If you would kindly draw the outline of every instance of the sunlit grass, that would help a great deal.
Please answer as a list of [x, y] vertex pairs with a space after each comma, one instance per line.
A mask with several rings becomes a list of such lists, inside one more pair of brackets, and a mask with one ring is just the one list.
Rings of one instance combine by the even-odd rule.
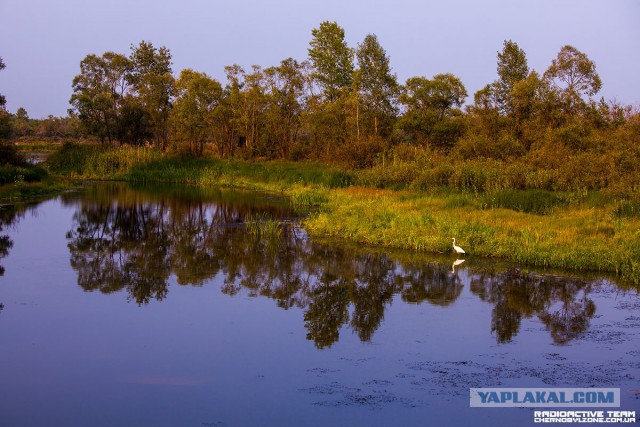
[[498, 257], [530, 265], [577, 270], [586, 270], [614, 272], [634, 281], [639, 282], [638, 266], [640, 258], [640, 221], [628, 218], [620, 219], [613, 214], [613, 206], [594, 209], [576, 206], [557, 209], [545, 216], [501, 208], [479, 208], [469, 204], [457, 205], [455, 195], [441, 198], [430, 196], [406, 198], [401, 192], [348, 189], [333, 191], [325, 208], [307, 218], [304, 225], [311, 233], [348, 239], [363, 243], [420, 251], [453, 253], [450, 237], [457, 237], [457, 242], [470, 256]]

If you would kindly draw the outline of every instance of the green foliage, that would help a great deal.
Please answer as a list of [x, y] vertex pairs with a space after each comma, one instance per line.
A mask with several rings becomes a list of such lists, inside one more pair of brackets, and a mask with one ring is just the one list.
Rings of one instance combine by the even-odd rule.
[[[6, 98], [0, 93], [0, 140], [6, 139], [11, 135], [12, 131], [10, 120], [10, 116], [5, 109], [6, 102]], [[1, 56], [0, 58], [0, 71], [6, 67]]]
[[371, 137], [348, 142], [340, 147], [339, 157], [351, 168], [356, 169], [360, 169], [373, 166], [379, 159], [388, 147], [388, 142], [379, 137], [371, 136]]
[[119, 121], [119, 112], [128, 90], [129, 78], [132, 68], [131, 61], [123, 55], [112, 52], [107, 52], [100, 56], [92, 54], [86, 56], [80, 63], [80, 74], [73, 79], [73, 93], [70, 102], [88, 132], [99, 137], [103, 141], [111, 141], [116, 138], [122, 125]]
[[514, 42], [510, 40], [504, 40], [503, 50], [497, 54], [498, 59], [497, 70], [499, 78], [494, 84], [498, 103], [498, 108], [504, 113], [513, 114], [514, 110], [514, 101], [513, 90], [517, 83], [527, 78], [529, 71], [525, 52]]
[[[355, 51], [346, 44], [344, 29], [334, 22], [325, 21], [313, 30], [308, 50], [309, 63], [288, 58], [271, 67], [252, 66], [248, 71], [237, 65], [225, 67], [227, 82], [223, 85], [203, 73], [186, 68], [176, 81], [172, 75], [171, 52], [165, 47], [157, 48], [147, 40], [132, 48], [129, 57], [113, 52], [86, 56], [73, 83], [72, 105], [84, 132], [108, 142], [132, 145], [155, 145], [158, 150], [198, 156], [213, 155], [221, 159], [270, 160], [308, 160], [340, 163], [354, 169], [374, 167], [395, 155], [396, 145], [410, 145], [447, 152], [446, 165], [424, 166], [411, 182], [385, 175], [403, 175], [392, 171], [371, 179], [378, 186], [425, 188], [434, 185], [449, 185], [469, 191], [485, 191], [513, 184], [515, 189], [573, 190], [581, 187], [592, 189], [634, 184], [635, 175], [624, 177], [620, 163], [633, 164], [634, 152], [624, 161], [622, 144], [636, 145], [638, 114], [633, 108], [614, 102], [587, 100], [602, 86], [592, 60], [573, 47], [565, 45], [544, 75], [529, 69], [524, 51], [514, 42], [506, 39], [497, 59], [497, 80], [475, 93], [474, 104], [461, 109], [468, 92], [460, 78], [442, 71], [431, 78], [412, 77], [399, 87], [388, 56], [375, 35], [369, 33]], [[514, 180], [510, 171], [505, 183], [493, 184], [494, 178], [482, 178], [483, 172], [458, 163], [471, 160], [491, 162], [497, 160], [510, 167], [514, 161], [523, 168], [523, 178]], [[15, 136], [38, 135], [25, 110], [13, 116], [0, 110], [0, 126]], [[53, 119], [40, 123], [48, 134], [61, 134], [59, 123]], [[603, 171], [607, 164], [613, 163], [613, 178], [606, 177]], [[571, 169], [559, 160], [563, 156], [570, 159]], [[578, 165], [574, 157], [590, 163]], [[354, 52], [359, 69], [354, 69]]]
[[13, 183], [19, 183], [23, 182], [28, 183], [39, 182], [43, 180], [47, 175], [46, 171], [39, 167], [20, 167], [4, 164], [6, 165], [0, 165], [0, 185], [3, 185]]
[[66, 142], [58, 151], [50, 155], [47, 159], [45, 165], [52, 174], [76, 178], [111, 179], [119, 179], [134, 166], [152, 161], [161, 157], [156, 151], [147, 148], [131, 147], [110, 148], [89, 144], [78, 144]]
[[378, 136], [381, 121], [389, 123], [389, 118], [395, 116], [395, 101], [397, 97], [398, 87], [396, 76], [391, 73], [390, 61], [375, 35], [368, 34], [362, 44], [358, 45], [356, 55], [359, 68], [357, 76], [357, 85], [361, 93], [366, 111], [373, 115], [373, 131], [368, 133]]
[[602, 86], [601, 80], [596, 71], [595, 63], [588, 58], [587, 55], [570, 45], [565, 45], [561, 49], [557, 57], [553, 60], [551, 65], [544, 74], [545, 79], [550, 81], [561, 91], [563, 100], [566, 104], [568, 113], [573, 114], [577, 106], [583, 103], [582, 95], [591, 96], [596, 94]]
[[[66, 144], [61, 150], [65, 156], [52, 155], [49, 166], [67, 170], [67, 176], [91, 178], [121, 178], [133, 181], [190, 183], [202, 186], [239, 186], [280, 192], [290, 197], [291, 203], [298, 211], [313, 211], [304, 224], [312, 234], [337, 236], [358, 242], [424, 251], [451, 251], [449, 237], [456, 236], [470, 254], [508, 258], [516, 262], [581, 270], [612, 271], [632, 279], [638, 277], [637, 265], [640, 258], [636, 199], [611, 193], [544, 191], [540, 186], [570, 185], [562, 174], [546, 176], [533, 165], [511, 164], [496, 160], [459, 160], [454, 164], [445, 163], [451, 155], [405, 147], [380, 165], [353, 173], [316, 164], [284, 162], [250, 162], [181, 157], [160, 154], [156, 151], [128, 148], [107, 150], [98, 146], [82, 146]], [[260, 225], [256, 220], [254, 235], [260, 235], [277, 230], [276, 224]], [[409, 188], [411, 192], [376, 190], [373, 186], [389, 188]], [[368, 187], [348, 186], [354, 183]], [[115, 170], [106, 165], [118, 165]], [[572, 244], [570, 252], [564, 249]]]
[[10, 143], [0, 143], [0, 165], [25, 166], [29, 165], [24, 158], [19, 152], [17, 148], [14, 144]]
[[80, 62], [80, 73], [73, 80], [73, 93], [70, 102], [88, 134], [96, 136], [103, 142], [111, 142], [115, 140], [139, 145], [152, 134], [160, 150], [166, 148], [168, 135], [167, 123], [174, 87], [174, 80], [171, 74], [171, 53], [166, 47], [155, 48], [151, 42], [142, 41], [138, 46], [131, 46], [131, 54], [129, 58], [119, 53], [107, 52], [100, 56], [93, 54], [88, 55]]
[[28, 183], [38, 183], [42, 181], [47, 177], [47, 173], [42, 167], [29, 164], [20, 153], [14, 144], [6, 143], [0, 143], [0, 186], [5, 186], [8, 184], [18, 184], [18, 186], [13, 186], [11, 190], [3, 189], [0, 193], [1, 198], [20, 198], [21, 194], [26, 187], [21, 184]]
[[204, 143], [208, 140], [210, 135], [217, 130], [217, 123], [218, 109], [222, 102], [222, 87], [219, 82], [203, 73], [199, 73], [189, 69], [185, 69], [180, 74], [179, 78], [176, 82], [176, 90], [177, 94], [173, 109], [172, 116], [174, 123], [175, 138], [182, 141], [186, 140], [190, 152], [202, 156], [204, 149]]
[[496, 140], [482, 134], [468, 134], [459, 140], [455, 148], [455, 153], [466, 160], [475, 159], [495, 159], [505, 161], [519, 158], [526, 154], [526, 150], [524, 146], [515, 141], [513, 137], [507, 134], [503, 134]]
[[314, 68], [314, 76], [322, 87], [327, 100], [331, 102], [338, 99], [343, 89], [351, 86], [353, 75], [353, 60], [354, 52], [346, 43], [344, 30], [335, 22], [323, 21], [318, 28], [312, 29], [312, 38], [308, 52], [309, 58]]
[[408, 134], [414, 139], [427, 145], [433, 144], [442, 147], [448, 147], [462, 133], [460, 123], [456, 118], [459, 114], [459, 109], [467, 95], [466, 89], [460, 80], [451, 73], [438, 74], [431, 80], [424, 77], [413, 77], [408, 79], [399, 96], [399, 102], [406, 107], [406, 113], [398, 120], [397, 127]]
[[292, 207], [298, 211], [307, 212], [315, 209], [328, 202], [328, 191], [322, 187], [309, 189], [310, 188], [294, 188], [289, 192], [289, 196]]

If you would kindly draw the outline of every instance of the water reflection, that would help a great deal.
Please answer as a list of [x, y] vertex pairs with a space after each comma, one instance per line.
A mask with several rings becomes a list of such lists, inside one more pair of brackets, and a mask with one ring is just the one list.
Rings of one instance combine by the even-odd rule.
[[425, 302], [442, 308], [454, 304], [461, 294], [465, 283], [469, 283], [473, 294], [493, 305], [491, 328], [499, 344], [509, 342], [518, 334], [523, 319], [537, 316], [547, 329], [555, 343], [563, 344], [577, 338], [587, 329], [596, 307], [589, 297], [592, 285], [588, 281], [524, 273], [517, 270], [472, 272], [455, 262], [452, 266], [428, 263], [409, 257], [393, 258], [386, 254], [318, 243], [307, 238], [302, 230], [290, 224], [279, 235], [257, 237], [247, 232], [242, 223], [255, 216], [289, 218], [292, 214], [281, 201], [252, 193], [202, 193], [192, 190], [171, 193], [128, 189], [122, 186], [98, 186], [80, 197], [68, 197], [65, 203], [76, 207], [72, 228], [67, 235], [72, 267], [77, 271], [79, 286], [88, 291], [99, 291], [106, 294], [125, 290], [132, 301], [142, 304], [167, 297], [170, 278], [174, 276], [179, 285], [202, 286], [215, 277], [223, 281], [222, 292], [229, 295], [241, 293], [271, 298], [283, 309], [298, 307], [303, 309], [307, 337], [319, 348], [328, 347], [338, 341], [341, 328], [347, 326], [364, 341], [370, 340], [384, 319], [385, 310], [397, 293], [404, 302], [416, 304]]
[[[0, 261], [8, 255], [10, 250], [13, 246], [13, 242], [10, 237], [6, 234], [7, 230], [24, 217], [27, 212], [34, 212], [41, 201], [36, 201], [38, 202], [13, 204], [0, 204]], [[0, 276], [4, 275], [5, 269], [3, 265], [0, 265]]]
[[590, 319], [595, 315], [596, 308], [594, 303], [588, 296], [591, 291], [592, 284], [581, 279], [531, 274], [524, 274], [515, 268], [502, 273], [484, 273], [471, 275], [471, 291], [482, 299], [493, 304], [492, 319], [492, 331], [496, 336], [499, 343], [509, 342], [518, 332], [523, 318], [538, 317], [550, 333], [555, 343], [564, 344], [582, 335], [588, 328]]
[[[15, 205], [8, 204], [0, 205], [0, 261], [8, 256], [10, 250], [13, 246], [13, 242], [10, 237], [6, 233], [7, 229], [15, 224], [24, 217], [26, 212], [34, 210], [38, 204], [36, 202], [28, 204], [23, 203]], [[4, 266], [0, 264], [0, 276], [3, 276], [5, 272]], [[0, 311], [4, 310], [4, 304], [0, 302]]]

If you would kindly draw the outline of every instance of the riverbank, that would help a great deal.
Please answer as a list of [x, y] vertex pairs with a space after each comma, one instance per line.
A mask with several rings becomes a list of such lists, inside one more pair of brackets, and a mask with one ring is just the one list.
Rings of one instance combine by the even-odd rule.
[[48, 169], [53, 176], [81, 179], [114, 179], [138, 182], [167, 182], [206, 186], [220, 185], [278, 192], [290, 198], [295, 208], [309, 212], [304, 221], [305, 228], [313, 235], [329, 236], [359, 243], [424, 252], [444, 253], [452, 252], [451, 238], [456, 237], [457, 243], [467, 251], [468, 256], [495, 257], [533, 266], [558, 268], [577, 271], [596, 271], [613, 273], [636, 284], [640, 282], [640, 223], [634, 204], [605, 192], [588, 191], [501, 190], [474, 192], [440, 186], [419, 190], [414, 188], [397, 190], [375, 188], [364, 185], [361, 176], [371, 174], [370, 170], [360, 174], [332, 166], [310, 163], [278, 162], [255, 162], [181, 157], [161, 154], [151, 149], [133, 148], [104, 149], [68, 145], [48, 159]]
[[40, 166], [28, 161], [22, 149], [13, 144], [3, 143], [0, 146], [0, 203], [12, 203], [18, 201], [26, 201], [55, 194], [69, 187], [60, 180], [50, 179], [46, 170]]
[[73, 188], [73, 186], [60, 182], [45, 181], [47, 182], [31, 183], [17, 183], [0, 185], [0, 204], [7, 203], [13, 203], [23, 201], [27, 201], [55, 195], [65, 190]]

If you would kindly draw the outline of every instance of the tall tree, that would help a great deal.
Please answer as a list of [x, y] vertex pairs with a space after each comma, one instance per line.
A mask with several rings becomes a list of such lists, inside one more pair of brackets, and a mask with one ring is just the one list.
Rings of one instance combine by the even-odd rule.
[[312, 38], [308, 52], [310, 61], [315, 69], [314, 76], [319, 83], [327, 100], [331, 102], [338, 99], [343, 89], [351, 86], [354, 67], [353, 66], [353, 49], [348, 46], [345, 40], [345, 31], [335, 22], [323, 21], [318, 28], [312, 30]]
[[562, 98], [566, 102], [569, 114], [575, 113], [576, 106], [584, 103], [583, 96], [593, 96], [601, 89], [602, 85], [601, 79], [596, 71], [595, 63], [588, 58], [586, 54], [569, 45], [565, 45], [561, 49], [557, 56], [544, 74], [544, 78], [550, 81], [561, 93]]
[[190, 151], [202, 156], [205, 141], [212, 139], [212, 135], [216, 134], [217, 127], [216, 110], [222, 101], [222, 88], [219, 82], [203, 73], [196, 72], [190, 69], [185, 69], [180, 74], [179, 78], [176, 82], [176, 98], [172, 112], [176, 125], [178, 135], [188, 141]]
[[502, 51], [498, 53], [497, 71], [499, 78], [494, 84], [499, 108], [503, 114], [512, 115], [514, 111], [512, 91], [515, 84], [527, 78], [529, 71], [525, 52], [514, 42], [510, 40], [505, 40]]
[[168, 137], [167, 133], [168, 129], [167, 125], [174, 89], [174, 80], [171, 67], [171, 53], [167, 47], [155, 48], [151, 42], [141, 41], [138, 46], [132, 45], [130, 59], [132, 63], [132, 71], [129, 76], [129, 81], [137, 92], [139, 101], [149, 116], [158, 148], [162, 150], [166, 149]]
[[274, 148], [280, 158], [288, 158], [293, 143], [297, 138], [300, 125], [300, 120], [304, 105], [304, 96], [305, 82], [302, 70], [305, 65], [291, 58], [281, 61], [279, 66], [269, 68], [265, 70], [268, 102], [267, 113], [267, 121]]
[[253, 65], [251, 73], [244, 73], [243, 78], [242, 104], [240, 119], [246, 141], [247, 151], [254, 155], [264, 155], [264, 147], [260, 146], [263, 128], [264, 128], [264, 113], [266, 108], [265, 83], [265, 76], [261, 67], [257, 65]]
[[373, 122], [374, 134], [378, 135], [380, 119], [384, 117], [391, 117], [395, 112], [394, 102], [397, 94], [398, 87], [396, 75], [391, 73], [390, 61], [385, 51], [379, 43], [376, 35], [368, 34], [365, 38], [362, 44], [359, 44], [356, 53], [359, 69], [358, 82], [366, 107], [373, 113]]

